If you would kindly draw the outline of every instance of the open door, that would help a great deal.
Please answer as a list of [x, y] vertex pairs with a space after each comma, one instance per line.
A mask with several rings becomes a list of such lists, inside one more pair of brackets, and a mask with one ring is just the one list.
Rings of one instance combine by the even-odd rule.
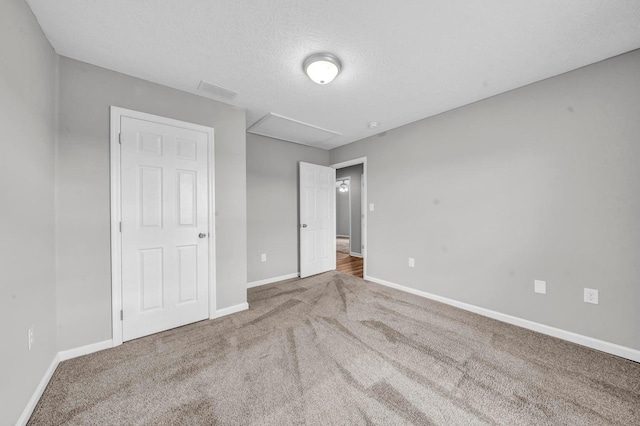
[[335, 247], [336, 243], [335, 204], [335, 168], [327, 167], [308, 163], [300, 162], [299, 184], [300, 220], [300, 277], [305, 277], [336, 269], [336, 256]]

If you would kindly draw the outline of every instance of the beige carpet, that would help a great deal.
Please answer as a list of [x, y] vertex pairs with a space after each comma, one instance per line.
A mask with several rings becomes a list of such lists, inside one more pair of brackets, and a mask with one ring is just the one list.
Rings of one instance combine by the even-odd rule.
[[343, 253], [349, 254], [350, 252], [350, 239], [347, 237], [336, 237], [336, 251]]
[[295, 279], [249, 290], [250, 310], [213, 321], [205, 321], [129, 342], [119, 347], [61, 363], [34, 412], [30, 425], [74, 424], [225, 425], [390, 425], [413, 424], [467, 425], [474, 424], [533, 425], [563, 424], [568, 425], [640, 425], [640, 364], [592, 350], [371, 283], [346, 274], [333, 272], [306, 279]]

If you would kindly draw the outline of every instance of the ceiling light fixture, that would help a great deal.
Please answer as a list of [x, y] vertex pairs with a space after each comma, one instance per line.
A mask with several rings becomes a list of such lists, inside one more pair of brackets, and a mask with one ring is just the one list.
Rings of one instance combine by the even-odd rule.
[[328, 84], [339, 74], [342, 65], [339, 59], [335, 55], [328, 53], [317, 53], [306, 58], [303, 63], [303, 69], [311, 80], [318, 84]]
[[340, 192], [348, 192], [349, 188], [349, 186], [345, 183], [347, 182], [343, 180], [341, 184], [340, 184], [338, 189], [339, 189]]

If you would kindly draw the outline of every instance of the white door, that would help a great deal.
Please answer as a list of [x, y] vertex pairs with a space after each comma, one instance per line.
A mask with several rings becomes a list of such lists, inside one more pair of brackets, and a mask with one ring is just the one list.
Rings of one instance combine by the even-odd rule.
[[129, 117], [121, 117], [122, 288], [123, 326], [123, 341], [129, 340], [208, 318], [208, 258], [209, 254], [208, 203], [208, 137], [206, 133]]
[[336, 269], [336, 255], [335, 192], [335, 168], [300, 162], [299, 191], [300, 213], [300, 276], [305, 277]]

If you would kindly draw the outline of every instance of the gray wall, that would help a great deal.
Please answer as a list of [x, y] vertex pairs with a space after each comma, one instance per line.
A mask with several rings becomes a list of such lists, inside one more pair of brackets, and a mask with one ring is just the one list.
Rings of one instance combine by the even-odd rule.
[[[2, 130], [0, 164], [2, 175], [0, 182], [0, 325], [2, 339], [0, 353], [0, 425], [14, 425], [56, 354], [56, 339], [54, 231], [54, 194], [55, 122], [57, 58], [26, 3], [20, 0], [3, 0], [0, 4], [0, 126]], [[34, 325], [35, 339], [32, 350], [28, 351], [28, 328]]]
[[349, 191], [351, 207], [350, 211], [351, 217], [351, 229], [350, 252], [360, 254], [363, 252], [361, 248], [362, 243], [361, 200], [361, 186], [363, 170], [363, 165], [361, 164], [356, 165], [336, 170], [336, 178], [349, 177], [351, 182]]
[[[329, 155], [328, 151], [250, 134], [247, 135], [247, 270], [249, 282], [273, 278], [298, 272], [298, 163], [302, 161], [322, 165], [329, 165]], [[267, 262], [261, 262], [260, 253], [267, 253]]]
[[109, 185], [109, 108], [112, 105], [213, 127], [215, 132], [217, 306], [223, 308], [246, 302], [246, 172], [245, 111], [210, 100], [66, 58], [60, 58], [60, 82], [57, 209], [57, 292], [59, 349], [64, 350], [111, 338], [110, 226]]
[[[640, 51], [633, 52], [393, 130], [382, 137], [375, 136], [331, 151], [331, 164], [367, 155], [368, 161], [369, 202], [375, 204], [375, 211], [369, 212], [368, 275], [417, 289], [640, 350], [640, 282], [640, 77]], [[600, 305], [591, 305], [583, 302], [583, 287], [600, 289]], [[547, 280], [547, 295], [533, 293], [533, 279]], [[416, 268], [407, 267], [407, 257], [415, 257]]]
[[[336, 189], [336, 235], [343, 236], [350, 236], [350, 224], [351, 220], [350, 215], [350, 191], [346, 192], [341, 192], [337, 186]], [[348, 186], [350, 181], [345, 182]]]

